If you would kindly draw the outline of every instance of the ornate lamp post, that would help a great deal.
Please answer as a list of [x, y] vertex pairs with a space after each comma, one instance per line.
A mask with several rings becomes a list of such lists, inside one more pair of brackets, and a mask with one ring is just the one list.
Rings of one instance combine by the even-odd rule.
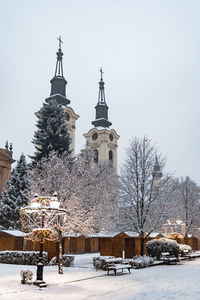
[[36, 282], [43, 282], [43, 265], [42, 261], [43, 253], [43, 245], [45, 241], [50, 240], [55, 241], [59, 243], [59, 274], [63, 274], [62, 265], [62, 233], [65, 229], [66, 225], [66, 210], [60, 207], [60, 202], [57, 197], [57, 193], [54, 193], [53, 197], [35, 195], [33, 199], [30, 201], [29, 205], [25, 207], [20, 210], [20, 216], [21, 220], [22, 230], [29, 233], [27, 238], [35, 241], [40, 242], [40, 250], [39, 259], [37, 267], [37, 277]]

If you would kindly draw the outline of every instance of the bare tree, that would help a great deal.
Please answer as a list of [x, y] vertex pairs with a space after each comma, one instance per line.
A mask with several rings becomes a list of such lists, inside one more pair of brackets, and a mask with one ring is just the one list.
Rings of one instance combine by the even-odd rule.
[[115, 225], [114, 221], [117, 214], [116, 194], [117, 192], [117, 179], [114, 175], [111, 169], [106, 166], [96, 167], [91, 168], [90, 163], [91, 155], [90, 151], [86, 151], [83, 156], [80, 156], [73, 161], [66, 156], [58, 157], [53, 151], [48, 158], [43, 159], [31, 170], [29, 175], [30, 179], [30, 198], [36, 193], [42, 195], [47, 195], [51, 196], [56, 191], [62, 203], [62, 206], [68, 211], [67, 229], [69, 233], [75, 232], [86, 233], [94, 231], [96, 232], [103, 229], [110, 229]]
[[173, 201], [169, 207], [170, 215], [174, 217], [173, 218], [177, 220], [178, 219], [182, 220], [185, 225], [185, 243], [187, 243], [187, 237], [189, 233], [198, 234], [199, 234], [199, 219], [200, 215], [199, 211], [200, 207], [200, 189], [197, 185], [193, 180], [191, 180], [189, 176], [184, 177], [186, 178], [181, 177], [181, 178], [176, 180], [175, 186], [173, 194]]
[[[141, 238], [141, 256], [144, 252], [144, 240], [148, 235], [159, 227], [165, 207], [165, 200], [167, 189], [167, 184], [170, 176], [162, 175], [160, 168], [163, 168], [166, 160], [159, 155], [156, 158], [157, 149], [146, 136], [141, 139], [136, 137], [131, 142], [129, 147], [126, 152], [127, 154], [125, 161], [121, 169], [120, 184], [120, 198], [121, 210], [124, 214], [124, 222], [126, 230], [133, 230], [138, 233]], [[156, 164], [157, 168], [155, 169]]]

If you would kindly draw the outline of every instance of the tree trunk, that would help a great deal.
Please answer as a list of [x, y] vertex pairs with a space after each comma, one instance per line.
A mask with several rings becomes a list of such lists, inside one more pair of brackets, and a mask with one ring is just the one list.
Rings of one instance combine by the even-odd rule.
[[62, 261], [63, 263], [62, 254], [62, 240], [63, 239], [59, 240], [58, 244], [59, 246], [58, 261], [58, 272], [59, 274], [63, 274], [63, 265]]
[[185, 234], [184, 239], [184, 243], [187, 244], [188, 244], [188, 238], [187, 234]]
[[144, 237], [143, 236], [139, 237], [141, 238], [141, 244], [140, 255], [143, 256], [144, 254]]

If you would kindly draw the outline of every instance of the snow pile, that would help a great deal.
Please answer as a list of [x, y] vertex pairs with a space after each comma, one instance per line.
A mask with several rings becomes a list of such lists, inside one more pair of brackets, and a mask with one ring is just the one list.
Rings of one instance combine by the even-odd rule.
[[135, 258], [129, 260], [129, 262], [133, 267], [138, 269], [141, 268], [147, 267], [151, 265], [151, 263], [152, 265], [154, 261], [153, 258], [152, 258], [148, 256], [138, 256], [134, 257]]
[[[37, 251], [0, 251], [0, 263], [12, 264], [29, 265], [37, 265], [39, 258], [39, 252]], [[48, 263], [48, 254], [47, 252], [43, 252], [43, 262], [46, 266]]]
[[179, 244], [175, 241], [170, 239], [162, 238], [160, 239], [155, 239], [151, 241], [147, 242], [146, 246], [148, 252], [151, 257], [155, 257], [158, 259], [160, 259], [162, 251], [163, 252], [169, 252], [170, 254], [175, 256], [178, 257], [179, 253]]
[[93, 257], [93, 265], [96, 269], [97, 271], [98, 269], [101, 270], [99, 269], [103, 270], [107, 270], [107, 266], [106, 259], [112, 259], [115, 257], [111, 256], [100, 256], [98, 257]]
[[192, 252], [192, 250], [191, 246], [184, 244], [179, 244], [179, 251], [180, 255], [184, 255], [184, 251]]

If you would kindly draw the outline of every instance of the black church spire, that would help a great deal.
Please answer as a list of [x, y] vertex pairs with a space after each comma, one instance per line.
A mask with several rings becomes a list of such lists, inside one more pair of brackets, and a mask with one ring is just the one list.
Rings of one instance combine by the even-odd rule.
[[63, 57], [63, 53], [61, 47], [62, 42], [61, 37], [60, 35], [59, 38], [57, 38], [59, 42], [59, 48], [56, 54], [57, 54], [57, 59], [55, 71], [55, 74], [51, 81], [50, 80], [51, 86], [51, 90], [50, 97], [49, 97], [44, 101], [48, 102], [51, 100], [55, 100], [58, 101], [56, 102], [65, 106], [70, 103], [70, 99], [69, 101], [66, 97], [66, 86], [67, 82], [64, 77], [63, 74], [63, 66], [62, 61]]
[[152, 176], [153, 175], [154, 180], [157, 180], [161, 178], [162, 176], [161, 168], [159, 163], [158, 160], [157, 155], [156, 155], [154, 168], [153, 172]]
[[91, 123], [96, 127], [103, 127], [107, 128], [112, 125], [112, 123], [108, 121], [108, 107], [105, 100], [105, 94], [104, 87], [103, 74], [102, 67], [100, 70], [101, 76], [99, 84], [99, 91], [98, 102], [95, 108], [96, 110], [96, 119]]

